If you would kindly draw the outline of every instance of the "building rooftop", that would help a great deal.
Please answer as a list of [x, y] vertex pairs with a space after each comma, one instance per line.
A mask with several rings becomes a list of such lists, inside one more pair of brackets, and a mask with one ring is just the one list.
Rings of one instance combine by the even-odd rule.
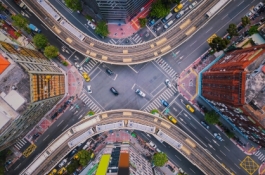
[[1, 74], [6, 70], [4, 69], [8, 69], [7, 68], [10, 64], [11, 63], [7, 60], [1, 55], [0, 56], [0, 74]]
[[104, 155], [103, 154], [100, 160], [99, 165], [97, 170], [96, 175], [102, 175], [106, 174], [108, 168], [109, 162], [111, 155], [107, 154]]

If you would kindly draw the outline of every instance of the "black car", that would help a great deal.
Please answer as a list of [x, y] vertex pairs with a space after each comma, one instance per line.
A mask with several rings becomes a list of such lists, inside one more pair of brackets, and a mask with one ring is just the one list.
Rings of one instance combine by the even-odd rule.
[[207, 129], [209, 129], [210, 128], [208, 124], [204, 121], [199, 122]]
[[107, 68], [106, 71], [109, 75], [113, 75], [113, 71]]
[[41, 134], [37, 133], [33, 135], [33, 140], [37, 139], [40, 135]]
[[243, 29], [244, 27], [242, 25], [238, 27], [237, 30], [239, 31]]
[[110, 90], [115, 96], [119, 95], [118, 91], [114, 88], [112, 87], [111, 86]]

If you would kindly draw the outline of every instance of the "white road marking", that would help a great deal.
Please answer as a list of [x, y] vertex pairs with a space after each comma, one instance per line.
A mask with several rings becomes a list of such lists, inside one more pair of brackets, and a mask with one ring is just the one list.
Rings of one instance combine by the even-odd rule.
[[222, 18], [220, 19], [222, 20], [228, 16], [228, 14], [227, 14]]
[[241, 5], [243, 2], [244, 4], [244, 0], [243, 1], [241, 0], [241, 1], [237, 6], [237, 7]]
[[210, 142], [211, 142], [206, 136], [205, 138]]
[[114, 79], [114, 81], [115, 81], [118, 75], [117, 73]]
[[196, 174], [190, 167], [189, 169], [195, 174]]
[[197, 129], [195, 126], [190, 123], [191, 126], [195, 129]]
[[205, 32], [206, 33], [207, 33], [214, 28], [212, 27]]
[[190, 43], [190, 46], [194, 45], [197, 41], [196, 39], [191, 45]]
[[241, 169], [239, 166], [238, 167], [236, 163], [234, 163], [238, 169]]
[[101, 68], [100, 70], [91, 80], [91, 81], [96, 78], [97, 74], [98, 76], [100, 72], [101, 74]]
[[58, 126], [63, 123], [64, 120], [63, 120], [56, 126]]
[[127, 66], [132, 69], [135, 73], [138, 73], [136, 70], [129, 65]]
[[133, 90], [133, 89], [136, 84], [134, 84], [131, 89]]
[[220, 150], [221, 153], [226, 156], [227, 155]]
[[83, 117], [83, 115], [81, 115], [77, 118], [79, 119]]
[[43, 140], [43, 141], [47, 139], [49, 136], [50, 135], [46, 136]]
[[66, 125], [62, 130], [62, 131], [67, 128], [68, 125]]
[[41, 26], [46, 30], [50, 30], [48, 29], [47, 28], [45, 25], [41, 24]]
[[230, 151], [225, 145], [224, 147], [229, 151]]
[[181, 162], [181, 160], [176, 154], [175, 157], [177, 157]]
[[21, 164], [21, 163], [14, 169], [15, 171]]
[[221, 161], [222, 159], [216, 155], [216, 157], [220, 159]]

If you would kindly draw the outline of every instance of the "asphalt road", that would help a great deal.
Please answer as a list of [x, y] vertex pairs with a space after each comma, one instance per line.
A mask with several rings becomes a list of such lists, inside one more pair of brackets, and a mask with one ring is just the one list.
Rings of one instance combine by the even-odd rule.
[[[156, 61], [133, 66], [119, 66], [103, 64], [97, 65], [91, 72], [91, 82], [84, 84], [92, 86], [93, 93], [91, 95], [95, 101], [101, 105], [104, 110], [117, 109], [121, 108], [138, 109], [150, 103], [160, 95], [166, 89], [160, 84], [167, 78], [174, 81], [169, 75], [168, 72], [162, 69]], [[175, 71], [179, 73], [196, 59], [209, 48], [206, 39], [214, 33], [221, 36], [225, 34], [226, 29], [229, 23], [236, 23], [240, 22], [240, 18], [246, 14], [250, 7], [258, 3], [258, 0], [250, 1], [244, 1], [234, 0], [200, 30], [189, 40], [176, 49], [170, 54], [162, 57]], [[188, 133], [199, 143], [203, 146], [207, 146], [208, 150], [221, 162], [230, 167], [237, 172], [245, 174], [243, 170], [238, 168], [239, 163], [244, 159], [245, 155], [223, 135], [225, 142], [220, 143], [212, 137], [212, 133], [218, 131], [213, 125], [208, 133], [198, 122], [204, 117], [196, 111], [194, 115], [188, 113], [178, 100], [181, 96], [174, 101], [171, 97], [168, 101], [171, 105], [170, 110], [174, 116], [176, 116], [179, 122], [178, 126]], [[12, 167], [17, 172], [38, 154], [45, 147], [55, 138], [59, 135], [58, 131], [73, 124], [78, 121], [71, 118], [71, 113], [66, 112], [47, 132], [40, 136], [37, 142], [38, 149], [27, 159], [22, 159], [15, 163]], [[36, 24], [48, 38], [50, 43], [60, 48], [64, 45], [59, 39], [55, 39], [55, 36], [35, 17], [30, 12], [26, 11], [29, 16], [30, 23]], [[70, 61], [75, 62], [75, 56], [79, 57], [79, 63], [86, 57], [76, 52], [66, 46], [69, 53], [61, 52], [65, 57], [70, 59]], [[147, 94], [147, 98], [142, 98], [133, 92], [137, 86]], [[116, 98], [109, 90], [110, 87], [114, 87], [121, 93]], [[19, 12], [22, 10], [12, 1], [7, 1], [15, 10]], [[110, 76], [105, 72], [106, 66], [115, 72], [114, 76]], [[161, 87], [161, 91], [154, 95], [150, 92], [155, 91], [158, 86]], [[173, 112], [174, 108], [182, 113]], [[227, 156], [233, 152], [235, 156]], [[92, 32], [90, 29], [85, 28], [83, 29]], [[55, 127], [63, 120], [59, 127]], [[126, 43], [126, 39], [120, 42]], [[163, 110], [162, 106], [158, 109]], [[175, 92], [173, 99], [177, 94]], [[139, 32], [147, 32], [147, 30]], [[46, 136], [48, 138], [43, 141]], [[55, 134], [50, 135], [51, 132]], [[22, 160], [27, 160], [26, 162]]]

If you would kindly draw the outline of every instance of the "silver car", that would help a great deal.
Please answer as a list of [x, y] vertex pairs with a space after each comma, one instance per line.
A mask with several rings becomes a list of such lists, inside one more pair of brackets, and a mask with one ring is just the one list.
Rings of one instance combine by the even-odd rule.
[[142, 97], [145, 97], [147, 95], [141, 91], [142, 90], [136, 89], [136, 91], [135, 92]]

